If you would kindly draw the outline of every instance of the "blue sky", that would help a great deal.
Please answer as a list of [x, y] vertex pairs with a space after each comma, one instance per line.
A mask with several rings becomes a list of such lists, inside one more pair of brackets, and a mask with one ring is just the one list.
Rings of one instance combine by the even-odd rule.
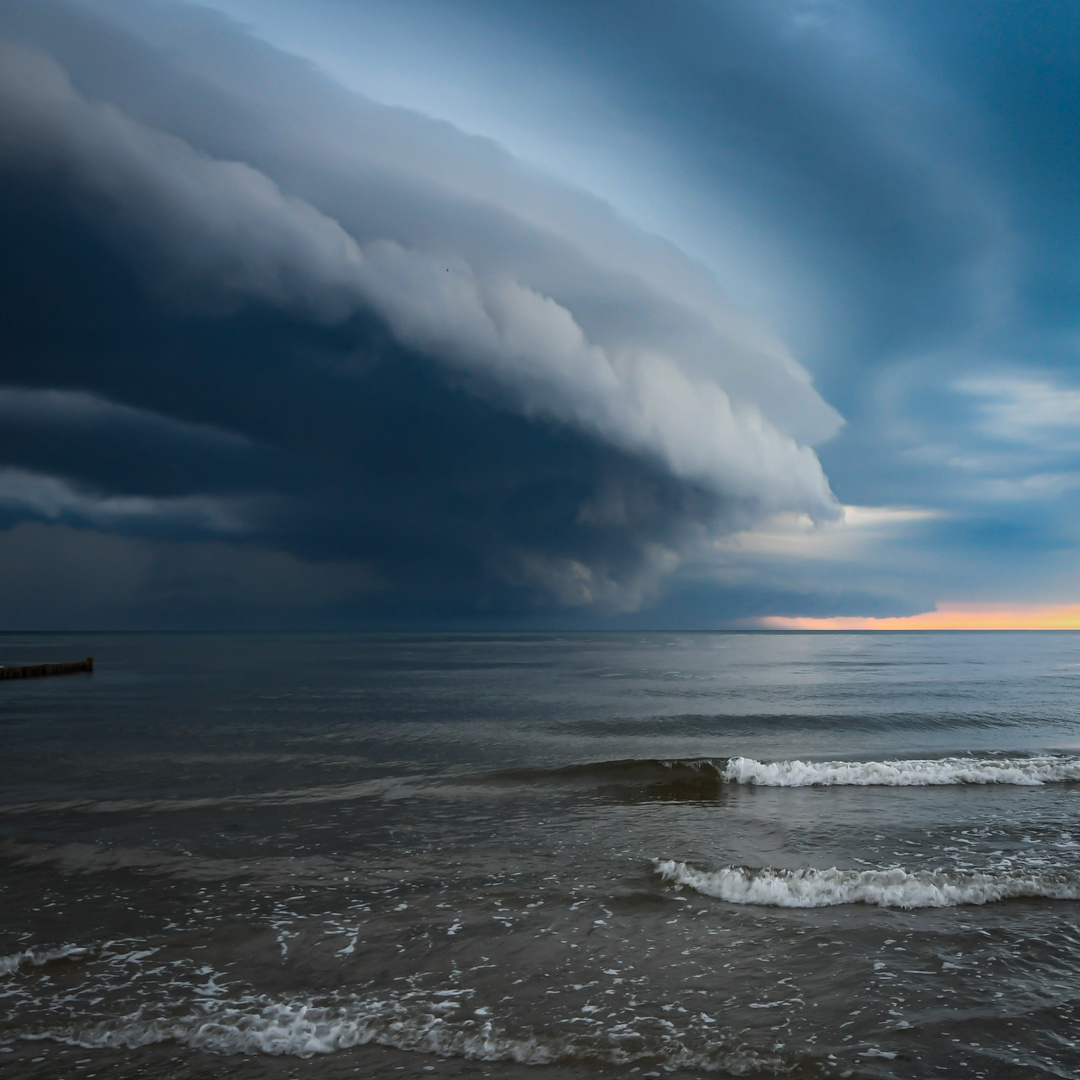
[[165, 0], [14, 1], [0, 12], [4, 288], [11, 301], [0, 384], [0, 625], [329, 626], [343, 625], [722, 626], [757, 617], [902, 616], [953, 604], [1079, 603], [1080, 402], [1077, 351], [1080, 11], [1071, 3], [773, 0], [656, 3], [219, 0], [199, 7]]

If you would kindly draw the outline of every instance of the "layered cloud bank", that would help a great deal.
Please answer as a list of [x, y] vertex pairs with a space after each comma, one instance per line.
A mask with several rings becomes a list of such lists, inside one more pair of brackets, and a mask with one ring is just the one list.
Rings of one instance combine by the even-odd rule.
[[[84, 539], [87, 565], [103, 557], [100, 534], [147, 546], [149, 564], [187, 543], [234, 577], [237, 548], [280, 560], [282, 616], [316, 566], [320, 609], [336, 618], [461, 618], [576, 607], [605, 612], [637, 609], [689, 550], [782, 513], [835, 521], [840, 511], [812, 447], [837, 432], [840, 421], [782, 346], [726, 301], [704, 271], [668, 244], [636, 231], [598, 200], [525, 168], [494, 145], [433, 120], [357, 97], [203, 9], [144, 5], [120, 26], [75, 6], [37, 0], [7, 5], [0, 15], [0, 221], [6, 244], [2, 284], [14, 305], [0, 378], [0, 412], [13, 417], [0, 441], [0, 549], [37, 521], [63, 528], [67, 551]], [[126, 617], [161, 600], [126, 592]], [[214, 619], [212, 596], [190, 608]]]

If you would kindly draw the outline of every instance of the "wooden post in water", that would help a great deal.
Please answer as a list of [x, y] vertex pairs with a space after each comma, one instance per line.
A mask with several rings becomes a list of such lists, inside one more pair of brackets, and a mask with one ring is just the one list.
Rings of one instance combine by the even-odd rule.
[[93, 657], [88, 657], [84, 661], [53, 663], [6, 667], [0, 665], [0, 680], [21, 679], [81, 673], [93, 673], [94, 665]]

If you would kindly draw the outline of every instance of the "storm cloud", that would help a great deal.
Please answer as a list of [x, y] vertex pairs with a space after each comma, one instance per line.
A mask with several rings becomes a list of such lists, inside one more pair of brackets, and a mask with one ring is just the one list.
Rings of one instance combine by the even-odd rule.
[[[50, 1], [8, 4], [0, 15], [0, 231], [5, 247], [1, 284], [10, 302], [0, 386], [0, 518], [11, 546], [32, 529], [63, 529], [53, 546], [65, 566], [117, 559], [118, 545], [138, 545], [145, 587], [123, 589], [107, 619], [221, 619], [211, 597], [236, 596], [232, 624], [324, 609], [340, 620], [494, 618], [557, 610], [632, 611], [656, 596], [687, 554], [778, 513], [829, 523], [841, 513], [813, 448], [836, 433], [841, 421], [779, 341], [724, 297], [707, 272], [668, 243], [638, 231], [601, 201], [529, 168], [488, 140], [343, 90], [307, 64], [259, 42], [223, 17], [194, 7], [144, 5], [122, 25], [80, 7]], [[274, 571], [281, 602], [256, 604], [242, 581]], [[148, 582], [170, 580], [167, 596]]]

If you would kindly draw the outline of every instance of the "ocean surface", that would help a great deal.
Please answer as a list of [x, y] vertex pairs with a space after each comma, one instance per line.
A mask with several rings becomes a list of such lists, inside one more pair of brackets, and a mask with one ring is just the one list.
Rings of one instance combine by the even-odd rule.
[[389, 1077], [676, 1078], [715, 1076], [1034, 1078], [1080, 1077], [1080, 633], [680, 633], [444, 635], [0, 635], [0, 664], [96, 658], [95, 674], [0, 684], [0, 1073], [15, 1078]]

